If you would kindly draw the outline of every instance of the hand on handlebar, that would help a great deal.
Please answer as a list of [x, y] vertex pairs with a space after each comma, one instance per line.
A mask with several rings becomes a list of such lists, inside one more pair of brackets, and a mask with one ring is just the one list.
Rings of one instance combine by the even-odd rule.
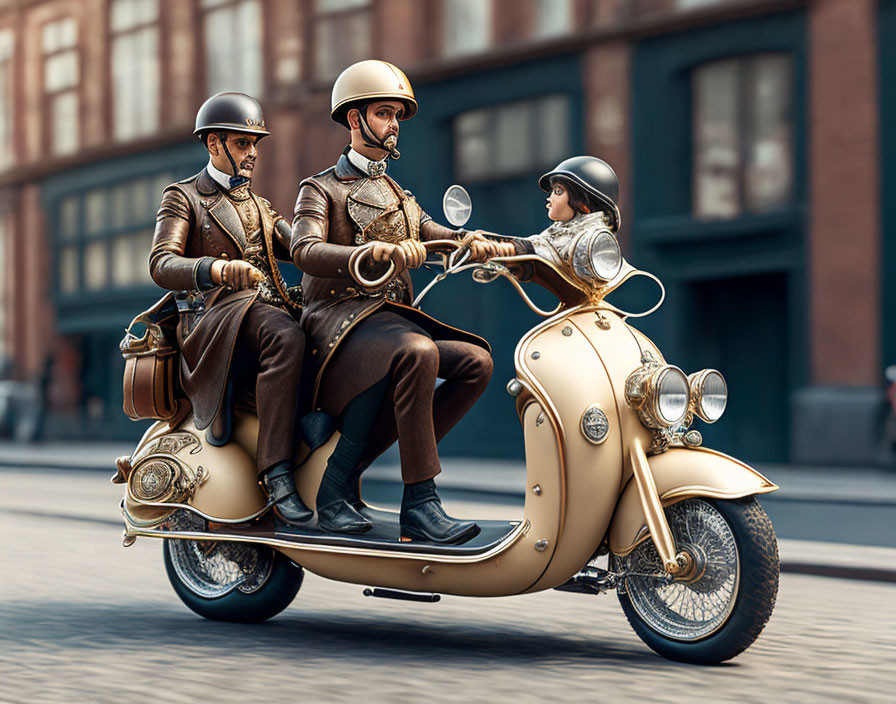
[[397, 245], [384, 242], [373, 242], [368, 255], [372, 261], [385, 264], [391, 262], [395, 265], [395, 275], [407, 268], [417, 268], [422, 265], [426, 257], [426, 251], [420, 243], [413, 240], [407, 240]]
[[477, 262], [483, 262], [493, 257], [511, 256], [516, 253], [514, 245], [510, 243], [497, 241], [487, 238], [482, 230], [477, 230], [467, 234], [461, 242], [462, 246], [468, 247], [470, 252], [470, 261]]

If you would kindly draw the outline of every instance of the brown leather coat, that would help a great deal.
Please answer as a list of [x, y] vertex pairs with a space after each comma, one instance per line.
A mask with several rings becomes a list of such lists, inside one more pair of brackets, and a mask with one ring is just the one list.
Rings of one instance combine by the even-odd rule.
[[[410, 318], [435, 338], [467, 341], [489, 349], [483, 338], [446, 325], [411, 307], [413, 289], [410, 274], [405, 270], [391, 283], [377, 291], [363, 291], [349, 274], [349, 259], [356, 247], [370, 240], [397, 242], [410, 237], [422, 240], [458, 239], [466, 233], [462, 230], [451, 230], [434, 222], [417, 204], [415, 199], [387, 175], [372, 179], [354, 167], [343, 153], [335, 166], [301, 182], [295, 210], [290, 251], [294, 262], [304, 273], [302, 282], [305, 296], [302, 323], [309, 341], [310, 355], [307, 360], [313, 374], [312, 405], [317, 407], [317, 396], [324, 370], [341, 342], [360, 321], [385, 306]], [[379, 180], [374, 189], [370, 183]], [[376, 272], [364, 273], [376, 277]]]
[[[211, 284], [210, 265], [217, 259], [244, 259], [248, 234], [235, 206], [207, 171], [203, 170], [198, 175], [166, 187], [158, 214], [149, 261], [151, 276], [158, 285], [169, 290], [187, 290], [194, 293], [204, 292], [206, 311], [184, 340], [181, 334], [181, 382], [192, 403], [197, 427], [204, 428], [212, 422], [221, 406], [234, 347], [242, 320], [258, 293], [253, 289], [232, 292], [228, 288]], [[249, 192], [245, 207], [256, 207], [266, 246], [276, 259], [289, 261], [288, 250], [290, 235], [289, 226], [267, 201]]]

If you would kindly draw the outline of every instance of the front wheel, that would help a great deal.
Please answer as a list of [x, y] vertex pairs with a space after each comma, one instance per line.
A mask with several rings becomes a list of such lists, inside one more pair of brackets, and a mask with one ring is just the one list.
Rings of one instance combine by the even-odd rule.
[[665, 512], [677, 549], [689, 555], [690, 563], [683, 573], [672, 579], [667, 575], [652, 540], [643, 541], [627, 557], [613, 556], [614, 570], [620, 573], [619, 600], [629, 622], [639, 637], [654, 651], [670, 659], [699, 664], [715, 664], [734, 657], [753, 643], [769, 619], [775, 603], [779, 577], [779, 562], [776, 538], [770, 519], [753, 496], [737, 500], [687, 499], [666, 508]]
[[303, 581], [303, 570], [279, 552], [269, 547], [240, 542], [224, 542], [166, 539], [164, 543], [164, 562], [169, 579], [175, 591], [187, 607], [207, 619], [251, 623], [261, 622], [278, 614], [293, 601]]

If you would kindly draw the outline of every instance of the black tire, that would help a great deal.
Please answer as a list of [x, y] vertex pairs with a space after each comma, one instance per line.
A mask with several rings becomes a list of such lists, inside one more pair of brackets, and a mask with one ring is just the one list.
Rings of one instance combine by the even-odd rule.
[[[693, 639], [680, 639], [669, 637], [651, 626], [642, 616], [632, 602], [624, 577], [618, 595], [623, 610], [630, 624], [639, 637], [655, 652], [672, 660], [697, 664], [716, 664], [734, 657], [751, 645], [761, 633], [771, 614], [776, 600], [779, 578], [779, 562], [777, 540], [770, 520], [754, 496], [736, 500], [688, 499], [666, 509], [667, 518], [674, 506], [679, 506], [679, 511], [689, 511], [688, 502], [708, 504], [720, 514], [730, 529], [737, 547], [737, 587], [731, 591], [734, 602], [724, 621], [711, 633], [705, 637]], [[625, 558], [614, 557], [615, 566], [624, 568]], [[648, 542], [643, 549], [655, 553], [655, 548]], [[683, 538], [672, 531], [677, 544]], [[701, 579], [694, 582], [694, 589], [698, 590]]]
[[[184, 580], [174, 563], [176, 558], [172, 553], [188, 545], [192, 547], [199, 545], [196, 541], [164, 540], [163, 552], [166, 571], [174, 590], [185, 605], [199, 615], [212, 620], [247, 623], [260, 623], [280, 613], [293, 601], [303, 582], [304, 570], [281, 553], [265, 546], [254, 547], [270, 562], [270, 570], [265, 569], [266, 575], [261, 578], [258, 585], [248, 594], [237, 587], [220, 596], [208, 597], [199, 593]], [[220, 546], [246, 545], [221, 542]], [[173, 543], [179, 544], [172, 548]]]

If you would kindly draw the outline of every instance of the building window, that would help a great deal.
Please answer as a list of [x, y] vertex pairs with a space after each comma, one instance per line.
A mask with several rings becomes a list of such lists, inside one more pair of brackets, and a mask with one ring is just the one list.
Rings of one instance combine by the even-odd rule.
[[787, 54], [756, 55], [706, 64], [693, 71], [693, 208], [695, 217], [703, 219], [734, 218], [745, 212], [760, 213], [775, 209], [791, 200], [793, 187], [792, 140], [792, 60]]
[[568, 156], [569, 138], [569, 100], [567, 96], [556, 94], [466, 112], [456, 116], [453, 126], [456, 177], [465, 181], [494, 180], [527, 173], [554, 164]]
[[8, 322], [8, 311], [11, 306], [11, 295], [14, 278], [13, 264], [10, 260], [11, 250], [9, 243], [9, 233], [12, 229], [8, 227], [9, 211], [4, 207], [0, 207], [0, 278], [0, 318], [0, 381], [6, 374], [9, 354], [7, 348]]
[[44, 92], [47, 99], [47, 106], [50, 123], [49, 137], [50, 149], [53, 154], [60, 155], [73, 153], [78, 148], [79, 132], [78, 107], [79, 59], [77, 47], [77, 26], [75, 20], [69, 17], [49, 22], [43, 26], [42, 39]]
[[688, 10], [697, 9], [714, 5], [720, 5], [730, 1], [731, 0], [676, 0], [676, 5], [679, 9]]
[[56, 228], [58, 248], [57, 265], [57, 290], [62, 297], [72, 297], [80, 294], [147, 286], [152, 284], [148, 268], [148, 257], [151, 245], [158, 195], [174, 178], [172, 173], [133, 179], [67, 196], [59, 202], [56, 217]]
[[13, 89], [12, 56], [14, 43], [12, 30], [0, 30], [0, 170], [5, 170], [14, 164], [13, 109]]
[[110, 28], [112, 35], [112, 73], [114, 102], [113, 107], [113, 132], [116, 139], [124, 141], [155, 133], [159, 122], [159, 75], [158, 0], [112, 0], [110, 8]]
[[315, 75], [317, 79], [325, 80], [334, 78], [346, 67], [356, 62], [371, 57], [371, 0], [314, 0], [314, 57]]
[[260, 0], [201, 0], [203, 19], [207, 83], [207, 93], [211, 95], [224, 91], [235, 91], [257, 96], [263, 91], [262, 8]]
[[534, 35], [539, 38], [555, 37], [569, 32], [572, 26], [572, 0], [536, 0], [535, 11], [535, 20]]
[[484, 51], [487, 47], [492, 35], [492, 4], [490, 0], [442, 0], [443, 14], [443, 35], [442, 48], [445, 56], [455, 56]]

